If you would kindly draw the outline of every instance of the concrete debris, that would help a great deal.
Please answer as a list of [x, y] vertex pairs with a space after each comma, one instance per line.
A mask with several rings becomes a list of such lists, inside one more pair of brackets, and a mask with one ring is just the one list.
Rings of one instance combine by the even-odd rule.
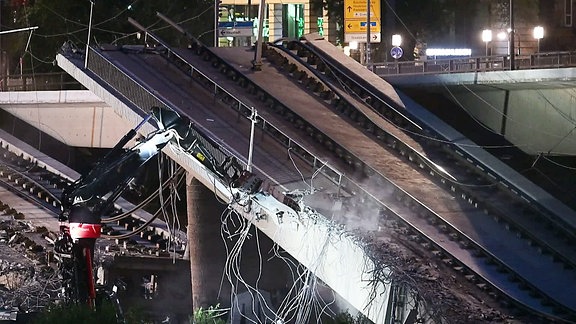
[[[392, 280], [409, 288], [415, 299], [420, 301], [429, 312], [426, 316], [435, 322], [442, 323], [522, 323], [522, 321], [500, 311], [498, 305], [491, 298], [474, 287], [470, 281], [454, 275], [441, 260], [435, 260], [419, 245], [414, 243], [395, 231], [390, 231], [390, 240], [384, 241], [375, 236], [365, 238], [367, 254], [375, 257], [371, 258], [379, 261], [375, 274], [381, 274], [381, 280]], [[392, 269], [391, 275], [379, 270], [385, 268]]]
[[46, 231], [39, 231], [29, 223], [12, 219], [0, 221], [0, 308], [7, 310], [14, 308], [24, 312], [40, 310], [57, 298], [60, 283], [54, 267], [47, 263], [46, 252], [47, 243], [42, 237]]

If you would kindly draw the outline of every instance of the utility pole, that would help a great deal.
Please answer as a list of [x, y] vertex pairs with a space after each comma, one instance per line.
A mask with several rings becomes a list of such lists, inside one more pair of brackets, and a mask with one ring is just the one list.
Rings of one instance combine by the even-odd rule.
[[371, 0], [367, 0], [367, 31], [366, 52], [366, 66], [369, 67], [371, 62], [371, 42], [370, 44], [371, 38]]
[[88, 34], [86, 46], [85, 55], [84, 69], [86, 69], [87, 68], [88, 60], [89, 47], [91, 35], [92, 23], [93, 10], [94, 2], [93, 0], [90, 0], [90, 14], [89, 19]]
[[259, 10], [258, 25], [258, 31], [257, 40], [256, 44], [255, 57], [253, 61], [253, 70], [257, 71], [261, 71], [262, 65], [262, 39], [264, 18], [266, 5], [264, 0], [260, 0]]
[[214, 3], [214, 47], [218, 47], [218, 33], [219, 9], [219, 5], [220, 1], [219, 0], [215, 0]]
[[514, 1], [510, 0], [509, 3], [510, 27], [509, 44], [510, 66], [510, 70], [514, 70], [515, 68], [515, 37], [514, 16]]
[[250, 139], [248, 159], [246, 169], [247, 171], [252, 172], [252, 161], [253, 157], [254, 139], [255, 126], [257, 122], [257, 118], [258, 116], [257, 111], [253, 106], [252, 108], [252, 113], [250, 117], [251, 123]]
[[[26, 52], [30, 43], [33, 30], [38, 29], [38, 25], [33, 27], [28, 27], [17, 29], [0, 31], [0, 35], [18, 32], [25, 31], [31, 31], [29, 35], [25, 50], [24, 52]], [[20, 72], [22, 78], [23, 68], [23, 59], [21, 55], [20, 60]], [[0, 74], [3, 78], [4, 76], [4, 72], [6, 71], [2, 71]], [[0, 55], [3, 55], [1, 52]], [[2, 59], [0, 59], [1, 63]]]

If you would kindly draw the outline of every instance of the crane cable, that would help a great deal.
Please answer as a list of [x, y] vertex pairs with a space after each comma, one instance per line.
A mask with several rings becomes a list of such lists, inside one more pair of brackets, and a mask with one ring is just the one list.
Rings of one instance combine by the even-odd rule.
[[177, 171], [165, 181], [160, 188], [159, 188], [147, 198], [130, 210], [126, 212], [116, 216], [105, 218], [100, 221], [103, 223], [109, 223], [114, 222], [132, 215], [135, 211], [140, 209], [158, 196], [161, 189], [164, 189], [175, 177], [180, 175], [184, 171], [181, 166]]
[[[140, 233], [144, 231], [153, 221], [157, 219], [160, 214], [162, 213], [163, 209], [161, 206], [154, 214], [150, 219], [133, 231], [132, 232], [118, 235], [102, 235], [103, 238], [110, 239], [125, 239], [132, 236]], [[169, 198], [172, 197], [172, 192], [169, 196]], [[183, 179], [181, 178], [178, 180], [180, 181]]]

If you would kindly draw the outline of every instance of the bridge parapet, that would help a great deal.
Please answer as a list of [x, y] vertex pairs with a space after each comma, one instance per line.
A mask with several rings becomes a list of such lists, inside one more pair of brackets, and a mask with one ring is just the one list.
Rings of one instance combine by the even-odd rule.
[[374, 63], [369, 66], [370, 69], [380, 76], [386, 76], [412, 74], [434, 74], [455, 73], [476, 72], [497, 71], [531, 69], [543, 69], [572, 67], [576, 66], [576, 52], [549, 52], [547, 53], [538, 53], [530, 55], [516, 56], [514, 62], [514, 66], [512, 69], [509, 56], [495, 56], [471, 57], [444, 59], [428, 58], [427, 60], [411, 61], [402, 61], [378, 63]]

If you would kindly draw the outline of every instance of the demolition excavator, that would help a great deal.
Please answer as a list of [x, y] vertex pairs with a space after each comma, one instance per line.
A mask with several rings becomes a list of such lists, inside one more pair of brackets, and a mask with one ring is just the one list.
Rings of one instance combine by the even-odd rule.
[[[234, 156], [219, 157], [223, 161], [218, 161], [208, 148], [214, 149], [214, 145], [188, 118], [166, 108], [153, 107], [143, 121], [125, 135], [94, 167], [65, 189], [61, 196], [62, 211], [59, 216], [60, 232], [54, 250], [60, 257], [60, 275], [62, 282], [62, 295], [67, 304], [86, 305], [96, 310], [102, 301], [108, 299], [116, 305], [119, 322], [122, 322], [121, 310], [114, 291], [104, 287], [97, 286], [93, 267], [94, 249], [97, 239], [101, 237], [102, 219], [110, 214], [113, 209], [114, 203], [130, 185], [135, 178], [139, 169], [155, 156], [170, 142], [177, 144], [181, 150], [193, 156], [223, 182], [233, 188], [237, 188], [248, 180], [251, 192], [257, 190], [261, 181], [251, 173], [243, 169]], [[156, 122], [157, 130], [142, 138], [137, 138], [139, 129], [148, 122]], [[137, 144], [128, 149], [124, 147], [133, 139]]]

